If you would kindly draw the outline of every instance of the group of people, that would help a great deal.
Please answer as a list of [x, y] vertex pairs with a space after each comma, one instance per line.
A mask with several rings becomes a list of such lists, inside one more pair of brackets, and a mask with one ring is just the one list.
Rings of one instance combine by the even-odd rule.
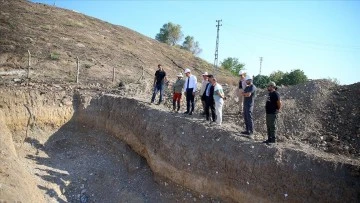
[[[202, 74], [203, 78], [200, 91], [199, 91], [203, 109], [202, 116], [203, 114], [208, 122], [221, 126], [222, 122], [222, 110], [226, 97], [222, 87], [214, 76], [206, 72]], [[254, 129], [253, 116], [254, 101], [256, 97], [256, 87], [253, 83], [252, 77], [248, 75], [242, 70], [238, 72], [240, 79], [237, 91], [239, 107], [239, 113], [244, 115], [245, 131], [241, 132], [241, 134], [247, 135], [251, 138], [253, 138]], [[191, 70], [187, 68], [184, 72], [186, 78], [184, 81], [182, 73], [179, 73], [175, 82], [172, 87], [173, 99], [173, 112], [179, 112], [182, 95], [185, 94], [186, 100], [186, 110], [184, 114], [192, 115], [195, 107], [195, 97], [197, 89], [197, 79], [195, 75], [191, 74]], [[269, 93], [265, 106], [266, 112], [266, 120], [268, 139], [263, 143], [276, 143], [276, 129], [277, 117], [281, 107], [280, 95], [278, 94], [276, 85], [274, 82], [270, 82], [267, 86]], [[160, 92], [159, 100], [158, 104], [161, 104], [163, 100], [163, 94], [165, 85], [168, 81], [164, 70], [159, 63], [158, 68], [155, 74], [154, 83], [154, 89], [151, 101], [151, 103], [154, 103], [156, 95]]]

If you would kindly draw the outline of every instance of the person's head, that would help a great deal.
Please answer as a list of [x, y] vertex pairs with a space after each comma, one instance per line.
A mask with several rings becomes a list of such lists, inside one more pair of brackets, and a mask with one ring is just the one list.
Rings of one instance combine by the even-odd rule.
[[246, 73], [245, 70], [241, 70], [240, 69], [239, 74], [240, 79], [244, 79], [246, 77]]
[[253, 78], [249, 75], [245, 77], [246, 83], [247, 85], [251, 85], [252, 83]]
[[273, 91], [277, 90], [277, 88], [275, 82], [271, 81], [270, 81], [267, 87], [267, 88], [269, 92], [273, 92]]
[[187, 70], [186, 68], [184, 72], [186, 77], [189, 77], [191, 74], [191, 72], [189, 68], [187, 68]]
[[208, 80], [208, 72], [204, 72], [202, 75], [203, 79], [204, 80]]
[[183, 76], [180, 72], [177, 76], [178, 80], [182, 79], [183, 77]]
[[211, 84], [214, 85], [217, 83], [217, 80], [214, 76], [211, 80]]
[[162, 70], [162, 65], [160, 64], [158, 64], [158, 69], [161, 70]]

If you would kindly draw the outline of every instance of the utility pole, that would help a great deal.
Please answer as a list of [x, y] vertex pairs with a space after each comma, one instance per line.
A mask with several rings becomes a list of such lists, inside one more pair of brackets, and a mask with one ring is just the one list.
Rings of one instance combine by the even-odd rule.
[[222, 27], [222, 24], [219, 24], [223, 21], [221, 20], [216, 20], [217, 24], [216, 26], [217, 28], [217, 33], [216, 46], [215, 53], [214, 68], [214, 76], [216, 72], [216, 71], [218, 67], [218, 53], [219, 37], [219, 30], [221, 25]]
[[262, 65], [263, 57], [260, 57], [260, 70], [259, 75], [261, 75]]

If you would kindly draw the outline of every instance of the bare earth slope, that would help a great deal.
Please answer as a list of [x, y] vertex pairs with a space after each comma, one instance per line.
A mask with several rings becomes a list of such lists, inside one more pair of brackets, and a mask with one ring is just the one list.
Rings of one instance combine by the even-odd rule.
[[195, 57], [189, 52], [164, 44], [124, 27], [112, 24], [72, 11], [41, 4], [37, 4], [21, 0], [6, 0], [1, 2], [0, 13], [0, 72], [14, 70], [26, 70], [28, 63], [28, 49], [31, 53], [31, 77], [32, 81], [57, 82], [74, 82], [76, 72], [76, 56], [80, 61], [80, 82], [85, 83], [98, 83], [103, 86], [111, 84], [114, 67], [116, 74], [116, 85], [119, 81], [130, 82], [138, 81], [144, 67], [144, 78], [151, 80], [158, 64], [162, 63], [170, 78], [175, 78], [176, 74], [183, 71], [187, 67], [194, 69], [194, 74], [199, 74], [203, 71], [212, 71], [211, 65], [199, 58]]

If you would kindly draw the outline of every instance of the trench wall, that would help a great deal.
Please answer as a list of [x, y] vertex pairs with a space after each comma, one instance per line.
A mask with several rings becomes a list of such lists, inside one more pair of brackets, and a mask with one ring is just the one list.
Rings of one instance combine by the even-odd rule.
[[251, 201], [264, 202], [284, 201], [299, 202], [312, 202], [316, 201], [327, 202], [360, 202], [360, 180], [359, 167], [350, 163], [334, 161], [330, 158], [323, 158], [297, 150], [281, 147], [269, 147], [261, 143], [238, 141], [234, 135], [220, 129], [208, 128], [200, 123], [166, 112], [154, 110], [147, 105], [133, 99], [117, 97], [113, 95], [105, 95], [87, 101], [85, 105], [81, 104], [75, 114], [75, 120], [93, 125], [98, 128], [105, 130], [129, 144], [135, 151], [146, 158], [150, 166], [155, 173], [201, 193], [219, 196], [226, 200], [232, 200], [238, 202], [247, 202]]
[[[360, 175], [359, 164], [355, 164], [345, 161], [335, 161], [331, 158], [325, 158], [299, 150], [283, 147], [268, 147], [261, 143], [240, 140], [231, 133], [215, 128], [209, 128], [200, 123], [184, 117], [167, 112], [155, 110], [138, 100], [110, 95], [97, 96], [93, 97], [78, 93], [73, 95], [65, 91], [43, 93], [35, 91], [13, 91], [7, 92], [1, 91], [2, 96], [0, 99], [1, 151], [11, 155], [16, 163], [16, 150], [11, 141], [17, 143], [23, 139], [30, 114], [24, 106], [25, 103], [32, 112], [31, 125], [59, 127], [67, 122], [76, 122], [83, 123], [107, 132], [129, 144], [137, 153], [146, 158], [148, 163], [156, 175], [165, 177], [179, 184], [192, 189], [200, 193], [223, 198], [225, 201], [246, 202], [279, 202], [283, 201], [300, 202], [360, 202]], [[14, 193], [8, 191], [7, 195], [23, 195], [32, 194], [31, 198], [42, 200], [36, 191], [36, 187], [30, 182], [13, 189]], [[23, 170], [12, 181], [31, 178], [19, 162], [16, 170]], [[5, 168], [5, 173], [13, 168]], [[0, 188], [0, 193], [3, 197], [4, 193]], [[7, 156], [1, 156], [2, 161]], [[12, 143], [6, 147], [7, 143]]]

